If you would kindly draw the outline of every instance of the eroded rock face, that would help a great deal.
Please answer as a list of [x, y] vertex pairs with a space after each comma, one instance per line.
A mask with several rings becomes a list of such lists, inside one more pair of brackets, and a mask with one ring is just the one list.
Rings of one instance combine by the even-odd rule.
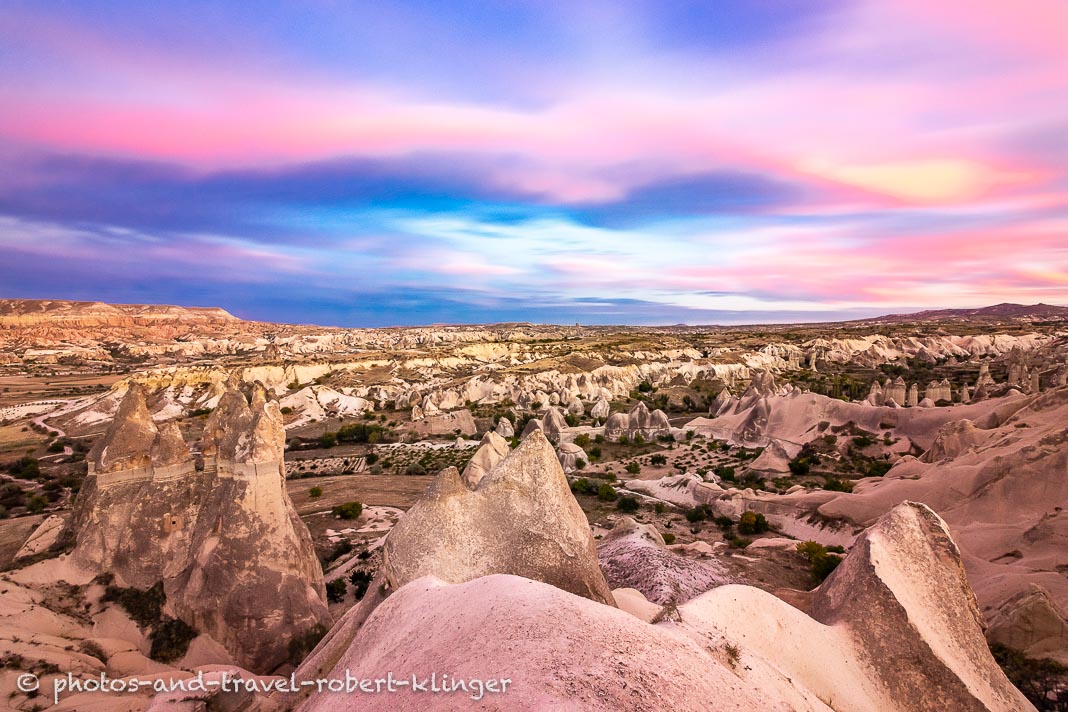
[[640, 435], [647, 440], [655, 439], [656, 437], [670, 433], [670, 424], [665, 413], [660, 410], [649, 411], [644, 402], [640, 401], [626, 413], [617, 413], [610, 416], [605, 424], [605, 437], [609, 439], [619, 439], [622, 435], [631, 438]]
[[[1035, 709], [1009, 683], [987, 650], [957, 552], [941, 520], [925, 507], [906, 502], [880, 520], [817, 594], [815, 618], [756, 587], [721, 585], [676, 608], [677, 615], [653, 624], [621, 610], [603, 606], [537, 581], [497, 573], [453, 584], [431, 576], [414, 579], [386, 598], [353, 609], [298, 675], [367, 678], [396, 665], [398, 653], [413, 670], [448, 670], [456, 678], [510, 677], [515, 687], [482, 703], [500, 710], [573, 708], [610, 711], [637, 709], [726, 710], [808, 710], [813, 712], [930, 711], [957, 710], [1003, 712]], [[618, 534], [604, 543], [643, 552], [664, 552], [658, 534], [623, 519]], [[309, 698], [300, 711], [345, 709], [352, 703], [341, 694]], [[403, 690], [390, 698], [391, 709], [425, 710], [426, 698]]]
[[495, 432], [487, 432], [483, 438], [478, 449], [463, 471], [461, 477], [465, 485], [472, 489], [476, 487], [483, 477], [507, 455], [510, 449], [509, 444], [506, 440]]
[[227, 390], [206, 426], [203, 447], [205, 468], [198, 472], [175, 422], [166, 423], [157, 429], [149, 417], [140, 388], [132, 387], [124, 398], [116, 418], [90, 462], [91, 469], [59, 540], [75, 544], [71, 557], [81, 566], [113, 574], [118, 585], [144, 590], [162, 581], [169, 615], [181, 619], [223, 645], [241, 665], [258, 672], [270, 672], [289, 659], [289, 641], [331, 622], [325, 603], [322, 573], [308, 532], [285, 492], [282, 473], [285, 435], [278, 403], [267, 399], [261, 387], [253, 390], [251, 402], [237, 389]]
[[810, 609], [813, 617], [822, 623], [846, 628], [875, 675], [878, 684], [910, 710], [1015, 710], [1032, 708], [1025, 698], [1011, 685], [989, 653], [977, 604], [966, 577], [961, 557], [944, 521], [925, 505], [907, 502], [895, 507], [861, 537], [845, 560], [819, 589]]
[[446, 582], [457, 583], [496, 573], [506, 573], [546, 582], [558, 588], [611, 606], [615, 603], [598, 565], [595, 547], [586, 517], [572, 495], [553, 448], [541, 431], [535, 431], [469, 488], [454, 467], [441, 471], [423, 499], [412, 507], [389, 534], [383, 546], [383, 573], [394, 589], [423, 576], [434, 576]]

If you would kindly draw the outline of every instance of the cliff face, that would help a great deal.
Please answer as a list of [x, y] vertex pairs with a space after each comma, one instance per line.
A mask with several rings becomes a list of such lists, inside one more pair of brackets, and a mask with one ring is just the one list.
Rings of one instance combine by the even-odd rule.
[[290, 640], [330, 621], [325, 602], [322, 573], [308, 532], [283, 489], [284, 428], [277, 403], [267, 400], [261, 387], [255, 387], [250, 403], [238, 390], [229, 390], [206, 426], [204, 469], [197, 468], [176, 426], [167, 423], [159, 429], [151, 420], [140, 388], [132, 386], [110, 428], [90, 457], [90, 472], [60, 540], [74, 543], [73, 557], [78, 564], [113, 574], [118, 585], [146, 589], [162, 580], [169, 613], [219, 641], [245, 668], [266, 673], [287, 661]]

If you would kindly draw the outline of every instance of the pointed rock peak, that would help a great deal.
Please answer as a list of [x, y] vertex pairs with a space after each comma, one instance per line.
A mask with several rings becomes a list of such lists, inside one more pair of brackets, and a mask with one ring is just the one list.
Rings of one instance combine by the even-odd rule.
[[260, 381], [256, 381], [253, 385], [251, 394], [250, 409], [254, 414], [261, 412], [263, 408], [266, 404], [268, 399], [268, 394], [266, 388]]
[[[904, 690], [924, 690], [929, 697], [923, 709], [976, 709], [1005, 710], [1028, 709], [1026, 702], [1005, 676], [992, 657], [983, 634], [982, 618], [966, 576], [960, 554], [944, 521], [926, 505], [906, 501], [888, 512], [857, 540], [850, 554], [815, 593], [811, 614], [822, 623], [846, 627], [877, 673], [878, 683], [892, 695]], [[908, 666], [886, 665], [886, 660], [910, 660], [916, 663]]]
[[177, 421], [171, 420], [162, 424], [159, 428], [158, 435], [151, 452], [152, 465], [165, 466], [178, 464], [192, 460], [192, 456], [178, 426]]
[[441, 472], [427, 492], [399, 521], [384, 541], [381, 572], [395, 589], [424, 576], [435, 576], [449, 583], [459, 583], [494, 574], [511, 574], [543, 582], [614, 607], [611, 592], [598, 565], [595, 545], [586, 517], [572, 495], [553, 448], [543, 433], [537, 430], [483, 476], [473, 491], [467, 488], [454, 467]]
[[474, 489], [485, 475], [508, 454], [510, 448], [508, 442], [495, 432], [491, 431], [485, 434], [478, 449], [463, 471], [462, 480], [469, 489]]
[[158, 429], [153, 421], [147, 406], [143, 390], [139, 384], [131, 383], [105, 435], [93, 448], [90, 458], [94, 465], [95, 471], [103, 473], [130, 469], [149, 465], [151, 461], [151, 451], [158, 435]]
[[632, 407], [628, 413], [632, 418], [639, 417], [643, 417], [648, 415], [649, 411], [644, 401], [639, 401], [636, 405]]
[[223, 459], [234, 460], [238, 446], [238, 441], [250, 428], [252, 421], [252, 414], [245, 396], [238, 389], [228, 389], [221, 397], [218, 404], [205, 425], [203, 440], [202, 451], [205, 456], [216, 456]]

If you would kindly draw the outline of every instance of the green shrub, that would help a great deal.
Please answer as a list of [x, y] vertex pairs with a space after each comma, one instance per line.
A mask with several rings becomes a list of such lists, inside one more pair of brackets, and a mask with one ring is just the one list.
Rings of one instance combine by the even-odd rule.
[[763, 514], [750, 511], [742, 512], [738, 525], [738, 530], [741, 534], [750, 535], [767, 532], [770, 527], [768, 522]]
[[631, 496], [622, 496], [617, 501], [616, 505], [617, 509], [623, 512], [632, 513], [638, 511], [640, 508], [640, 503], [637, 497]]
[[619, 497], [616, 491], [608, 482], [600, 485], [597, 491], [598, 499], [608, 502], [609, 501], [614, 501]]
[[116, 602], [123, 608], [136, 623], [145, 628], [156, 625], [161, 621], [162, 609], [166, 599], [161, 580], [152, 587], [145, 590], [115, 586], [108, 583], [101, 599], [104, 602]]
[[583, 494], [585, 495], [594, 493], [596, 491], [596, 487], [590, 481], [585, 478], [580, 478], [570, 482], [570, 488], [573, 493], [578, 494]]
[[337, 434], [329, 431], [324, 433], [318, 438], [318, 443], [321, 448], [328, 449], [332, 448], [337, 445]]
[[743, 537], [734, 537], [729, 540], [729, 544], [730, 548], [735, 549], [743, 549], [747, 547], [752, 543], [751, 539]]
[[650, 463], [654, 466], [665, 466], [667, 463], [667, 457], [662, 454], [655, 454], [650, 457]]
[[39, 514], [47, 507], [47, 499], [35, 494], [29, 498], [26, 504], [27, 511], [31, 514]]
[[691, 523], [695, 523], [703, 521], [707, 518], [706, 510], [702, 507], [696, 507], [685, 512], [685, 518]]
[[323, 492], [322, 488], [318, 486], [315, 486], [309, 489], [309, 496], [314, 499], [316, 499], [322, 496]]
[[790, 461], [788, 465], [791, 474], [798, 476], [808, 475], [811, 470], [811, 461], [806, 457], [799, 456]]
[[286, 406], [280, 409], [281, 414], [286, 415], [291, 415], [294, 411], [292, 407]]
[[14, 476], [24, 479], [36, 479], [40, 474], [39, 463], [37, 459], [27, 455], [15, 461], [8, 466], [7, 471]]
[[826, 479], [823, 484], [823, 489], [831, 491], [846, 492], [853, 492], [853, 483], [850, 481], [832, 477]]
[[842, 561], [842, 557], [829, 552], [826, 547], [814, 541], [807, 541], [797, 544], [797, 551], [809, 561], [812, 574], [817, 583], [824, 581]]
[[874, 440], [868, 435], [864, 434], [862, 435], [858, 435], [852, 438], [852, 445], [858, 448], [864, 448], [874, 444]]
[[587, 451], [588, 455], [590, 456], [591, 460], [596, 461], [600, 459], [602, 455], [602, 450], [599, 446], [594, 446]]
[[654, 388], [650, 382], [646, 380], [642, 382], [638, 385], [637, 390], [642, 393], [648, 393], [653, 392]]
[[674, 533], [668, 532], [663, 532], [662, 536], [666, 545], [674, 544], [676, 537]]
[[369, 585], [372, 581], [372, 575], [368, 572], [362, 569], [354, 569], [349, 578], [354, 587], [354, 596], [356, 600], [361, 600], [365, 595]]
[[721, 465], [716, 467], [713, 472], [719, 478], [726, 481], [734, 481], [736, 476], [736, 469], [732, 466], [725, 466]]
[[638, 462], [634, 461], [627, 464], [625, 468], [626, 472], [630, 474], [635, 475], [639, 474], [641, 470], [641, 466]]
[[168, 663], [184, 657], [192, 640], [199, 635], [196, 630], [181, 620], [167, 617], [150, 634], [151, 646], [149, 657], [159, 662]]
[[580, 470], [584, 469], [587, 465], [586, 461], [581, 458], [577, 458], [575, 464], [576, 469]]
[[342, 578], [338, 578], [326, 583], [326, 588], [327, 600], [332, 603], [339, 603], [343, 601], [349, 584]]
[[580, 447], [584, 448], [590, 444], [590, 437], [587, 433], [583, 433], [576, 436], [574, 440], [574, 444]]
[[363, 506], [360, 502], [354, 501], [350, 501], [334, 507], [331, 512], [335, 516], [345, 520], [351, 520], [356, 519], [361, 515]]

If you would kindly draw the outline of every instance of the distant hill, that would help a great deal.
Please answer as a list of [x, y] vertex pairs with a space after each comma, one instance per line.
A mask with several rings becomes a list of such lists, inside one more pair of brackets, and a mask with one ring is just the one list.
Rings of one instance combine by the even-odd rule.
[[863, 320], [865, 322], [898, 323], [908, 323], [938, 321], [1039, 321], [1068, 319], [1068, 307], [1043, 304], [1025, 305], [1010, 303], [1002, 303], [986, 307], [970, 309], [952, 309], [930, 310], [906, 314], [895, 314]]
[[61, 325], [83, 326], [102, 325], [118, 326], [125, 325], [179, 324], [234, 324], [242, 321], [225, 310], [217, 307], [187, 307], [170, 305], [110, 304], [102, 302], [50, 300], [0, 299], [0, 326]]

